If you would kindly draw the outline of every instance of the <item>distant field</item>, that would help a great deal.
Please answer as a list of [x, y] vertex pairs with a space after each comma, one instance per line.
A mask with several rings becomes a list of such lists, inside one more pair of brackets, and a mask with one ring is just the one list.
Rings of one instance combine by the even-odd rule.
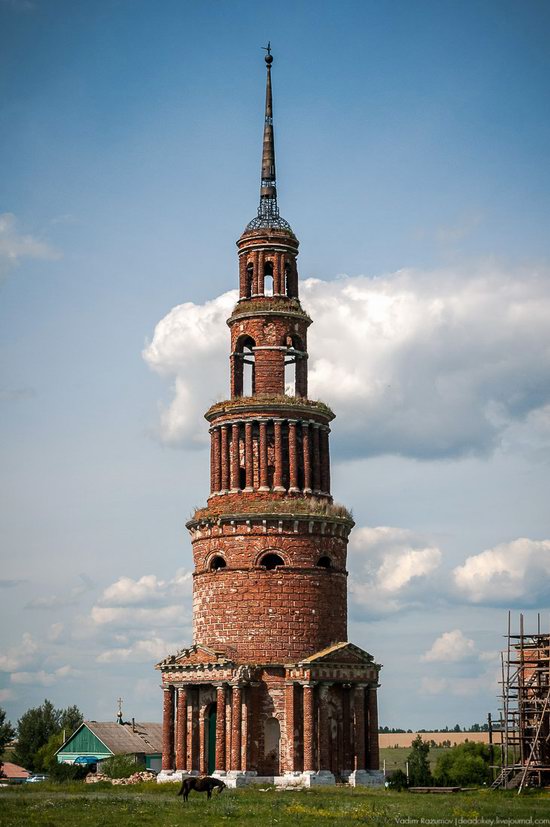
[[[423, 733], [411, 732], [413, 733], [379, 733], [379, 743], [381, 748], [392, 747], [396, 745], [400, 747], [410, 747], [414, 738], [419, 734], [424, 741], [433, 741], [437, 744], [450, 740], [451, 746], [469, 741], [484, 743], [489, 743], [489, 732], [445, 732]], [[495, 733], [495, 740], [498, 740], [498, 735]]]
[[176, 785], [146, 784], [123, 788], [100, 784], [90, 786], [73, 784], [62, 786], [36, 784], [0, 789], [0, 824], [4, 827], [128, 827], [179, 827], [186, 824], [195, 827], [216, 827], [228, 823], [239, 826], [316, 827], [345, 827], [368, 824], [373, 827], [389, 824], [422, 824], [421, 819], [448, 820], [449, 824], [473, 825], [489, 818], [512, 819], [517, 824], [524, 821], [548, 818], [550, 795], [546, 793], [529, 794], [521, 797], [514, 793], [483, 791], [450, 795], [419, 795], [382, 790], [373, 791], [344, 788], [287, 792], [268, 788], [263, 789], [226, 790], [219, 797], [216, 793], [209, 803], [204, 796], [192, 794], [186, 806], [175, 795]]
[[[398, 769], [405, 771], [405, 764], [407, 757], [412, 750], [408, 747], [399, 747], [397, 748], [384, 748], [380, 749], [380, 768], [383, 768], [384, 759], [386, 763], [386, 771]], [[442, 748], [431, 748], [429, 754], [430, 766], [434, 767], [438, 757], [449, 750]]]

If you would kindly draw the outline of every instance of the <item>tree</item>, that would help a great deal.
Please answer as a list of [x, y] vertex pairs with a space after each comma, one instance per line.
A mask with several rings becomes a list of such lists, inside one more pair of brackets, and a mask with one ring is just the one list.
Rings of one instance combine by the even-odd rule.
[[438, 758], [434, 772], [434, 777], [437, 783], [442, 786], [452, 786], [481, 785], [489, 782], [491, 778], [490, 760], [490, 750], [486, 744], [467, 741], [450, 749]]
[[14, 737], [16, 733], [15, 729], [7, 719], [6, 721], [6, 711], [0, 707], [0, 760], [7, 745]]
[[56, 752], [61, 746], [63, 742], [63, 733], [53, 733], [46, 743], [38, 749], [33, 758], [34, 769], [38, 772], [52, 773], [53, 765], [57, 764]]
[[76, 705], [67, 707], [66, 709], [60, 711], [59, 725], [61, 732], [65, 731], [65, 739], [69, 738], [83, 722], [83, 715]]
[[29, 770], [35, 770], [34, 758], [38, 750], [47, 743], [48, 739], [59, 731], [59, 711], [55, 709], [52, 703], [46, 699], [41, 706], [27, 710], [18, 721], [18, 741], [14, 756], [17, 763]]
[[48, 744], [49, 740], [52, 736], [62, 734], [64, 728], [70, 735], [82, 721], [82, 715], [76, 706], [71, 706], [64, 710], [54, 708], [53, 704], [47, 698], [41, 706], [27, 710], [18, 722], [18, 742], [15, 754], [15, 761], [27, 769], [32, 770], [39, 769], [38, 762], [45, 759], [36, 757], [41, 748]]
[[12, 740], [15, 735], [15, 730], [9, 721], [6, 720], [6, 713], [4, 709], [0, 708], [0, 778], [3, 774], [2, 770], [3, 764], [2, 757], [8, 743]]
[[423, 741], [419, 734], [412, 742], [412, 749], [407, 758], [409, 769], [409, 782], [410, 786], [429, 786], [432, 781], [428, 756], [429, 756], [430, 747], [428, 743]]

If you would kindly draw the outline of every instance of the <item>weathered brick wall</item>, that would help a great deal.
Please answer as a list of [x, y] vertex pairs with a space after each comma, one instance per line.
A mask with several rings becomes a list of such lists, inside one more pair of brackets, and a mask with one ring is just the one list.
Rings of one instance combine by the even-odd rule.
[[[286, 566], [314, 568], [321, 557], [327, 556], [331, 559], [332, 568], [345, 573], [347, 542], [344, 537], [320, 533], [320, 526], [317, 524], [315, 533], [307, 533], [307, 524], [298, 523], [298, 532], [291, 532], [285, 527], [279, 532], [277, 522], [270, 521], [269, 527], [258, 523], [244, 524], [238, 521], [232, 526], [225, 525], [223, 534], [199, 537], [193, 541], [193, 554], [196, 574], [202, 573], [208, 570], [210, 561], [214, 555], [222, 555], [227, 566], [226, 574], [229, 569], [251, 569], [257, 567], [263, 554], [270, 552], [278, 553], [283, 559]], [[322, 574], [328, 573], [323, 569]]]
[[240, 660], [256, 663], [283, 663], [303, 658], [336, 642], [345, 640], [347, 635], [346, 586], [346, 574], [339, 572], [282, 567], [273, 570], [253, 569], [226, 569], [194, 575], [193, 611], [194, 640], [210, 646], [236, 652]]

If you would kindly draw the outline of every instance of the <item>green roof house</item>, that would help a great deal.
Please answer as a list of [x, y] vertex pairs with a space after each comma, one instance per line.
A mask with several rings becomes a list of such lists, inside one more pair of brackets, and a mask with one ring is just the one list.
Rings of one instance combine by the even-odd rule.
[[84, 721], [80, 726], [65, 742], [56, 753], [58, 763], [95, 763], [115, 755], [134, 755], [137, 762], [152, 770], [157, 771], [161, 770], [162, 738], [162, 725], [157, 723], [127, 723]]

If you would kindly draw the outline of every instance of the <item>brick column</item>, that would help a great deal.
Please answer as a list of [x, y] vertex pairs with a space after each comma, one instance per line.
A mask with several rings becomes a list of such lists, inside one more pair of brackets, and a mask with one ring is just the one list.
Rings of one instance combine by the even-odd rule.
[[250, 722], [249, 741], [249, 769], [256, 772], [258, 768], [258, 755], [260, 719], [260, 692], [261, 684], [254, 682], [249, 685], [249, 699], [250, 713], [249, 718]]
[[312, 491], [311, 454], [310, 449], [310, 432], [309, 423], [303, 421], [302, 425], [303, 431], [303, 456], [304, 478], [304, 493], [311, 493]]
[[330, 684], [324, 683], [319, 685], [319, 770], [330, 770], [330, 730], [329, 713], [328, 696]]
[[282, 433], [282, 420], [274, 420], [274, 442], [275, 460], [274, 483], [274, 491], [285, 491], [283, 484], [283, 456]]
[[221, 485], [221, 468], [220, 464], [221, 456], [221, 448], [220, 431], [219, 427], [213, 427], [211, 435], [212, 472], [211, 488], [212, 493], [220, 491]]
[[328, 428], [321, 427], [320, 430], [320, 443], [321, 465], [321, 490], [325, 493], [330, 493], [330, 469], [329, 446], [329, 433]]
[[264, 296], [264, 286], [265, 264], [265, 253], [263, 250], [258, 252], [258, 265], [257, 290], [257, 294]]
[[377, 696], [377, 686], [371, 686], [367, 689], [368, 705], [368, 770], [379, 770], [379, 744], [378, 721]]
[[273, 270], [274, 286], [274, 295], [283, 293], [282, 284], [282, 253], [275, 253], [274, 256]]
[[315, 771], [314, 760], [314, 746], [315, 730], [314, 707], [314, 684], [305, 684], [303, 688], [303, 715], [304, 719], [303, 726], [303, 737], [304, 741], [303, 745], [304, 757], [304, 772]]
[[241, 734], [241, 770], [245, 771], [249, 769], [249, 751], [248, 747], [249, 743], [249, 690], [247, 686], [242, 689], [242, 697]]
[[210, 430], [211, 443], [210, 450], [210, 494], [212, 494], [216, 491], [215, 486], [215, 472], [214, 443], [214, 430], [212, 427]]
[[297, 432], [296, 434], [297, 425], [296, 421], [291, 420], [289, 423], [289, 492], [295, 493], [299, 492], [298, 483], [298, 466], [297, 443]]
[[319, 492], [321, 489], [321, 475], [320, 446], [320, 430], [319, 425], [315, 423], [313, 426], [313, 488], [314, 492]]
[[231, 750], [231, 755], [230, 770], [241, 770], [241, 746], [242, 724], [242, 712], [241, 708], [242, 700], [242, 688], [236, 685], [232, 687], [232, 727]]
[[239, 454], [239, 423], [232, 423], [231, 430], [232, 435], [231, 444], [230, 488], [232, 492], [236, 492], [240, 489], [239, 480], [240, 457]]
[[250, 420], [245, 423], [245, 468], [246, 474], [245, 491], [252, 491], [254, 486], [253, 450], [253, 424]]
[[186, 687], [180, 687], [177, 691], [177, 707], [176, 730], [176, 770], [187, 770], [187, 751], [186, 747], [187, 735], [187, 691]]
[[206, 731], [206, 705], [201, 695], [204, 695], [203, 687], [198, 687], [199, 699], [199, 770], [202, 776], [207, 774], [207, 754]]
[[224, 683], [216, 684], [216, 743], [215, 747], [216, 753], [216, 771], [226, 771], [226, 735], [225, 730], [226, 708], [226, 687]]
[[351, 702], [351, 695], [349, 686], [345, 686], [343, 689], [342, 703], [343, 709], [343, 769], [347, 771], [351, 771], [354, 765], [353, 756], [353, 745], [350, 710]]
[[247, 274], [247, 259], [245, 254], [239, 256], [239, 290], [240, 298], [245, 298], [247, 294], [246, 284]]
[[297, 770], [296, 761], [295, 736], [296, 724], [295, 716], [296, 714], [295, 691], [295, 686], [294, 682], [288, 682], [285, 686], [285, 717], [286, 739], [286, 754], [284, 757], [284, 770], [288, 772], [292, 772]]
[[229, 444], [228, 433], [229, 425], [221, 425], [221, 485], [220, 490], [226, 493], [229, 489]]
[[174, 769], [174, 756], [173, 752], [174, 746], [174, 690], [173, 686], [163, 687], [163, 739], [162, 762], [162, 770]]
[[199, 703], [198, 688], [193, 688], [190, 700], [188, 698], [188, 707], [190, 714], [188, 721], [188, 769], [200, 771], [199, 760], [200, 749], [199, 736]]
[[261, 420], [259, 424], [259, 453], [260, 475], [260, 491], [269, 491], [268, 476], [268, 462], [267, 439], [267, 420]]
[[366, 766], [365, 753], [365, 707], [364, 684], [357, 684], [354, 689], [354, 730], [355, 752], [355, 770], [365, 770]]

